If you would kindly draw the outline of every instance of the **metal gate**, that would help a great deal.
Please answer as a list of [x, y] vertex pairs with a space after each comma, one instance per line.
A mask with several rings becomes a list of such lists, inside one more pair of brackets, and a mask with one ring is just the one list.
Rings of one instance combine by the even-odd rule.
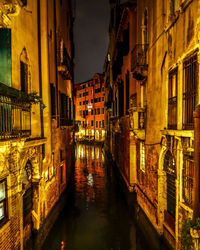
[[175, 160], [171, 152], [168, 150], [165, 156], [164, 161], [164, 170], [166, 171], [167, 179], [167, 210], [170, 215], [174, 218], [175, 218], [176, 200], [176, 182], [175, 184], [176, 176], [176, 167]]

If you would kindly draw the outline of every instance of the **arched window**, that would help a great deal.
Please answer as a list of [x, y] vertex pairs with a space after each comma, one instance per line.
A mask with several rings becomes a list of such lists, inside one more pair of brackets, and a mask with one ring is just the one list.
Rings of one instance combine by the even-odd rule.
[[29, 68], [28, 66], [29, 62], [26, 49], [25, 47], [22, 51], [21, 55], [20, 56], [20, 73], [21, 87], [21, 91], [26, 92], [24, 93], [28, 93], [29, 89], [28, 90], [29, 80]]

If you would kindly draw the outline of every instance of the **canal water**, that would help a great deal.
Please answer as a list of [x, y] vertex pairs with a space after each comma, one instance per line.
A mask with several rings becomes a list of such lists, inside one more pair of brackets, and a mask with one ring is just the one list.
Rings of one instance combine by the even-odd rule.
[[111, 166], [104, 158], [101, 147], [78, 144], [76, 147], [76, 157], [73, 189], [67, 202], [63, 210], [51, 231], [44, 244], [42, 249], [47, 250], [55, 250], [59, 249], [74, 250], [132, 250], [153, 249], [147, 245], [145, 239], [131, 217], [130, 218], [128, 207], [125, 200], [124, 195]]

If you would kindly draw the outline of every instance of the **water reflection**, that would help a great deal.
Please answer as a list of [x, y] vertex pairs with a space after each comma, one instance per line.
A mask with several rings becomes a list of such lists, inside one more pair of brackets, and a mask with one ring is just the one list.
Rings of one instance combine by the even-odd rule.
[[139, 233], [132, 220], [130, 219], [127, 207], [119, 186], [117, 182], [112, 169], [107, 162], [104, 161], [104, 157], [102, 153], [101, 147], [79, 144], [76, 148], [75, 179], [74, 180], [74, 190], [62, 213], [56, 223], [45, 243], [43, 249], [55, 249], [86, 250], [119, 250], [148, 249], [144, 245], [144, 241], [142, 237]]

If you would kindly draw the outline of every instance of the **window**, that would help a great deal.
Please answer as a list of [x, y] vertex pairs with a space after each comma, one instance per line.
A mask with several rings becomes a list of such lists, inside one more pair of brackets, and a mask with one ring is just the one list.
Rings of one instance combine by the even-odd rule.
[[102, 108], [102, 110], [101, 114], [104, 114], [104, 108]]
[[168, 128], [171, 129], [177, 129], [177, 69], [176, 69], [171, 72], [170, 71], [169, 77], [169, 81], [168, 98]]
[[145, 172], [145, 147], [144, 142], [140, 142], [140, 169]]
[[170, 3], [170, 17], [174, 16], [177, 11], [178, 11], [179, 7], [179, 0], [171, 0]]
[[92, 108], [91, 113], [92, 116], [94, 112], [94, 111]]
[[84, 96], [88, 96], [88, 92], [84, 92], [83, 95]]
[[22, 0], [20, 1], [24, 4], [22, 5], [25, 6], [27, 5], [27, 0]]
[[95, 116], [97, 113], [97, 109], [95, 109]]
[[25, 62], [20, 61], [20, 66], [21, 82], [21, 91], [26, 92], [24, 93], [28, 93], [28, 64], [24, 63]]
[[79, 97], [82, 97], [82, 94], [80, 92]]
[[100, 88], [96, 88], [95, 91], [95, 93], [100, 93], [101, 91], [101, 89]]
[[5, 179], [1, 181], [0, 184], [0, 223], [4, 222], [8, 217], [7, 214], [7, 182]]
[[91, 103], [93, 103], [93, 99], [91, 99]]
[[82, 104], [82, 102], [79, 102], [80, 107]]
[[167, 212], [165, 215], [165, 221], [174, 228], [171, 229], [175, 230], [175, 224], [173, 223], [170, 223], [170, 221], [172, 222], [171, 218], [169, 222], [169, 218], [168, 213], [171, 217], [175, 218], [176, 204], [176, 166], [175, 159], [170, 151], [168, 150], [166, 153], [164, 160], [164, 169], [166, 172], [166, 178], [167, 176], [166, 184], [166, 188], [167, 194], [166, 192], [167, 204]]
[[100, 112], [100, 108], [97, 109], [97, 113], [99, 116]]
[[83, 105], [85, 105], [85, 101], [83, 101]]
[[94, 122], [95, 121], [91, 120], [91, 126], [94, 126]]
[[198, 78], [198, 69], [197, 56], [195, 53], [195, 55], [185, 60], [183, 65], [184, 75], [183, 97], [183, 129], [194, 129], [193, 112], [197, 103], [197, 98]]
[[119, 100], [119, 117], [125, 116], [124, 115], [124, 84], [122, 80], [121, 84], [120, 82], [118, 86]]
[[99, 128], [101, 128], [101, 121], [99, 121]]
[[193, 156], [188, 154], [184, 154], [183, 161], [183, 178], [182, 176], [183, 184], [183, 199], [185, 203], [189, 206], [193, 205], [192, 204], [192, 196], [193, 186], [194, 168], [194, 161]]
[[63, 181], [63, 165], [61, 165], [60, 168], [60, 182], [62, 185]]
[[104, 120], [102, 120], [102, 128], [104, 128]]
[[129, 70], [126, 75], [126, 114], [129, 114], [128, 109], [129, 111]]
[[104, 101], [104, 97], [102, 97], [102, 103]]
[[86, 110], [86, 116], [88, 116], [88, 110]]
[[0, 31], [0, 70], [1, 71], [0, 78], [0, 82], [8, 86], [11, 86], [11, 61], [12, 63], [11, 56], [11, 29], [1, 28]]
[[147, 31], [148, 27], [147, 28], [148, 24], [148, 13], [146, 8], [145, 8], [143, 16], [143, 18], [142, 23], [143, 21], [142, 30], [142, 44], [147, 44], [148, 42], [148, 29]]
[[98, 128], [98, 121], [96, 121], [96, 128]]
[[66, 95], [62, 93], [59, 92], [60, 102], [60, 122], [61, 126], [67, 125], [66, 124], [67, 110]]

